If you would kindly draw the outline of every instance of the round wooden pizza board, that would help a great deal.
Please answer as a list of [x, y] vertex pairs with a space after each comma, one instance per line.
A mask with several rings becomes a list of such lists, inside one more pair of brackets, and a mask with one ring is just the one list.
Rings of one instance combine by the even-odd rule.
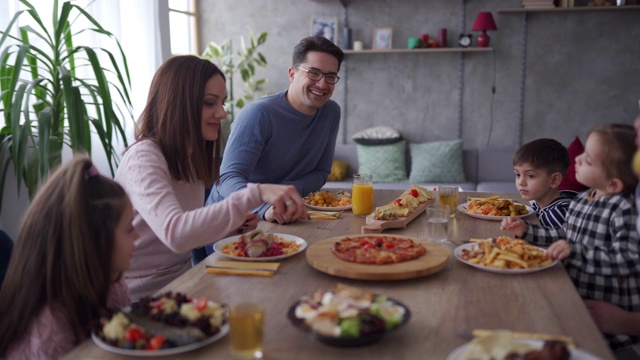
[[307, 262], [315, 269], [328, 274], [346, 278], [364, 280], [400, 280], [426, 276], [438, 272], [446, 267], [450, 254], [444, 246], [415, 237], [395, 235], [369, 234], [384, 237], [390, 236], [410, 239], [425, 246], [428, 253], [416, 259], [395, 264], [376, 265], [352, 263], [337, 258], [331, 251], [332, 244], [346, 237], [359, 237], [363, 234], [351, 235], [339, 236], [326, 239], [317, 242], [307, 248], [306, 253]]

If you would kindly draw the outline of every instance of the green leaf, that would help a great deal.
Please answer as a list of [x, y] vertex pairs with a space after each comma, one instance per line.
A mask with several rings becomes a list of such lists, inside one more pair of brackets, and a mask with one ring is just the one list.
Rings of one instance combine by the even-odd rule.
[[267, 32], [263, 32], [259, 35], [258, 40], [258, 45], [261, 45], [265, 43], [267, 39], [268, 34]]
[[[41, 180], [47, 177], [52, 168], [60, 164], [63, 147], [70, 147], [72, 151], [91, 151], [91, 135], [93, 127], [106, 155], [113, 174], [118, 162], [118, 155], [114, 148], [114, 139], [120, 137], [127, 147], [123, 123], [124, 118], [134, 119], [130, 93], [131, 83], [126, 57], [118, 40], [81, 7], [69, 1], [64, 2], [58, 8], [58, 0], [54, 0], [51, 23], [46, 25], [35, 7], [26, 0], [19, 0], [27, 10], [15, 12], [5, 31], [0, 32], [0, 108], [4, 121], [0, 129], [0, 155], [5, 155], [0, 160], [0, 199], [2, 199], [8, 166], [14, 165], [18, 193], [24, 184], [29, 191], [30, 196], [34, 195]], [[74, 46], [78, 35], [89, 30], [114, 41], [119, 53], [112, 53], [102, 48], [95, 49], [89, 45]], [[89, 75], [78, 77], [76, 70], [82, 68], [90, 69]], [[79, 28], [75, 25], [78, 19], [86, 19], [89, 25]], [[98, 50], [107, 55], [108, 60], [101, 62], [97, 55]], [[26, 17], [30, 25], [20, 27], [21, 17]], [[72, 22], [75, 27], [75, 33], [71, 30]]]

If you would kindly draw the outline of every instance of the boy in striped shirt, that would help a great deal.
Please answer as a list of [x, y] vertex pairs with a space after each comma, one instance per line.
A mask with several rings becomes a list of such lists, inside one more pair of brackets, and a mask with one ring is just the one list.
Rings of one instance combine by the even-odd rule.
[[543, 138], [529, 142], [521, 147], [513, 157], [513, 161], [516, 186], [523, 199], [529, 201], [536, 213], [541, 224], [546, 227], [555, 228], [561, 227], [565, 221], [565, 215], [572, 200], [577, 196], [577, 192], [569, 190], [559, 190], [558, 188], [570, 164], [570, 159], [567, 149], [556, 140]]

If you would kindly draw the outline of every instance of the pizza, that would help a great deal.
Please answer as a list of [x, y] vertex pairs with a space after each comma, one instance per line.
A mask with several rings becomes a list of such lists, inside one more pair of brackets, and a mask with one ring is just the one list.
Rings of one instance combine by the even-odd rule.
[[374, 264], [378, 265], [398, 263], [415, 259], [426, 254], [428, 250], [422, 245], [417, 243], [410, 239], [406, 238], [390, 236], [370, 235], [362, 235], [364, 236], [348, 237], [344, 238], [334, 243], [331, 249], [332, 253], [341, 260], [362, 264]]

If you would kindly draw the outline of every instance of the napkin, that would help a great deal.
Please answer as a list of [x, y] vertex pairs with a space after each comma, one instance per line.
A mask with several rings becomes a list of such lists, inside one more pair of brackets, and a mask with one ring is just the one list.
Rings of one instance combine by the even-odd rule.
[[312, 211], [308, 211], [308, 214], [310, 219], [329, 220], [336, 220], [340, 218], [340, 214], [337, 212], [330, 212]]
[[279, 268], [281, 263], [275, 262], [253, 262], [231, 261], [216, 261], [214, 264], [209, 266], [205, 265], [205, 272], [209, 274], [226, 275], [234, 275], [255, 276], [272, 277]]
[[[575, 346], [572, 338], [568, 336], [558, 335], [542, 334], [538, 333], [518, 332], [511, 332], [511, 337], [518, 339], [550, 340], [561, 341], [566, 343], [568, 348], [574, 348]], [[490, 335], [497, 331], [485, 329], [474, 329], [472, 332], [473, 337], [482, 337]]]
[[209, 274], [226, 275], [232, 275], [253, 276], [272, 277], [275, 273], [274, 271], [260, 270], [242, 270], [238, 269], [216, 268], [205, 268], [205, 272]]

